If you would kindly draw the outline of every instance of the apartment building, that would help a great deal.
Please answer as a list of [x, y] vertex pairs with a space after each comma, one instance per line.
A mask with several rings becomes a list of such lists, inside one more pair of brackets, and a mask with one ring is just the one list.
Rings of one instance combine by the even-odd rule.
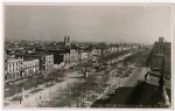
[[34, 74], [39, 73], [39, 59], [26, 59], [28, 60], [24, 60], [22, 66], [22, 71], [23, 69], [22, 76], [23, 77], [32, 76]]
[[23, 58], [17, 58], [14, 56], [10, 56], [12, 57], [7, 57], [5, 61], [5, 80], [9, 81], [10, 80], [14, 80], [22, 77], [22, 70]]

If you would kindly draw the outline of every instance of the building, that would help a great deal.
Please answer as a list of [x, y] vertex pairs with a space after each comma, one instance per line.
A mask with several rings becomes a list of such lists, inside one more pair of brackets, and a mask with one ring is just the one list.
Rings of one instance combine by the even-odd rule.
[[92, 62], [96, 62], [101, 55], [102, 51], [100, 48], [93, 48], [91, 53], [92, 57]]
[[149, 65], [154, 68], [160, 68], [162, 65], [162, 60], [164, 57], [165, 61], [165, 66], [164, 70], [165, 68], [165, 74], [166, 72], [169, 76], [171, 72], [171, 43], [169, 42], [164, 41], [164, 39], [165, 38], [161, 37], [160, 36], [159, 41], [155, 42], [154, 46], [153, 47], [152, 53], [151, 54], [150, 63]]
[[39, 73], [39, 59], [26, 59], [28, 60], [24, 60], [22, 65], [22, 69], [23, 73], [22, 71], [22, 77], [32, 76], [34, 74]]
[[39, 61], [39, 70], [48, 70], [53, 68], [54, 63], [54, 59], [53, 54], [48, 54], [41, 52], [34, 52], [36, 53], [24, 54], [17, 54], [14, 56], [19, 57], [27, 58], [38, 59]]
[[81, 60], [84, 62], [88, 62], [88, 61], [93, 59], [92, 56], [92, 54], [88, 51], [86, 52], [81, 53]]
[[43, 65], [44, 67], [43, 66], [44, 70], [48, 70], [53, 69], [54, 62], [54, 58], [53, 55], [44, 55], [46, 56], [42, 58], [44, 58], [43, 61]]
[[64, 54], [64, 62], [67, 63], [75, 63], [79, 62], [79, 54], [78, 50], [72, 49], [70, 49], [70, 51]]
[[92, 51], [92, 55], [95, 56], [99, 56], [97, 57], [101, 56], [102, 52], [102, 49], [98, 48], [94, 48]]
[[69, 49], [63, 49], [65, 48], [59, 49], [61, 48], [57, 49], [52, 49], [54, 48], [50, 49], [46, 49], [46, 53], [48, 53], [53, 54], [54, 60], [54, 64], [62, 64], [60, 63], [64, 62], [64, 57], [65, 53], [68, 53], [69, 51]]
[[18, 79], [22, 77], [22, 68], [23, 58], [17, 58], [14, 56], [10, 56], [12, 57], [8, 57], [5, 61], [5, 80], [8, 81]]
[[77, 63], [79, 60], [78, 55], [79, 57], [78, 51], [74, 49], [71, 49], [70, 52], [70, 62], [73, 63], [71, 62]]
[[52, 70], [53, 68], [54, 62], [54, 58], [53, 54], [38, 53], [37, 53], [35, 54], [31, 54], [30, 56], [34, 58], [39, 59], [39, 69], [42, 70]]
[[54, 64], [61, 64], [64, 60], [64, 54], [53, 54], [54, 58]]
[[[164, 41], [164, 38], [162, 37], [160, 37], [158, 41], [155, 42], [151, 53], [149, 58], [148, 59], [148, 66], [152, 68], [151, 69], [152, 71], [156, 69], [157, 72], [161, 72], [159, 74], [160, 76], [163, 72], [164, 74], [164, 78], [166, 82], [167, 87], [170, 89], [171, 85], [170, 86], [171, 82], [171, 43], [169, 42]], [[164, 62], [164, 66], [163, 64]]]

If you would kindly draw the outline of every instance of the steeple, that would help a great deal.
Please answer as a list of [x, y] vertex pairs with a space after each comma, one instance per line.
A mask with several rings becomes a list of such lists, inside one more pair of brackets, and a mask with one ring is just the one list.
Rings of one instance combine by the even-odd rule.
[[64, 37], [64, 43], [65, 47], [70, 48], [70, 39], [69, 35], [67, 36], [66, 34]]

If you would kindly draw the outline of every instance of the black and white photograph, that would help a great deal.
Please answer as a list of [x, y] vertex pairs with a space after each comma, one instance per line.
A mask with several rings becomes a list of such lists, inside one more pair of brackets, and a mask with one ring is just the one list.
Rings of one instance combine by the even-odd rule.
[[172, 87], [173, 79], [172, 65], [173, 35], [174, 5], [166, 3], [149, 3], [138, 4], [130, 3], [126, 4], [118, 3], [104, 3], [80, 4], [76, 3], [72, 4], [58, 4], [53, 5], [45, 4], [19, 4], [4, 4], [4, 47], [3, 51], [4, 59], [3, 63], [4, 69], [2, 76], [3, 78], [3, 107], [12, 109], [17, 108], [93, 108], [160, 108], [169, 109], [173, 107], [173, 91]]

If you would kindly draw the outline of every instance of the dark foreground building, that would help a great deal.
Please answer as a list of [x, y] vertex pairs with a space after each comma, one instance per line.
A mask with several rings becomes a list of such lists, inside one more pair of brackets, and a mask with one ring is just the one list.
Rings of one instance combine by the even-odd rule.
[[[156, 69], [160, 72], [162, 73], [162, 70], [164, 74], [164, 78], [166, 85], [166, 87], [169, 89], [171, 89], [171, 43], [169, 42], [164, 41], [164, 39], [165, 38], [161, 37], [160, 36], [159, 41], [155, 42], [154, 46], [153, 47], [152, 51], [149, 58], [148, 59], [148, 65], [152, 70]], [[164, 64], [163, 66], [165, 68], [162, 68], [162, 63], [163, 64]], [[164, 63], [163, 62], [164, 60]]]
[[[163, 37], [159, 37], [159, 41], [155, 42], [155, 43], [148, 59], [147, 62], [148, 68], [149, 66], [151, 70], [152, 71], [148, 72], [149, 76], [149, 78], [157, 78], [156, 84], [153, 84], [156, 82], [152, 79], [149, 79], [147, 83], [147, 81], [141, 82], [136, 85], [136, 87], [122, 87], [115, 89], [115, 92], [111, 94], [106, 96], [105, 98], [97, 100], [90, 106], [93, 107], [149, 107], [153, 108], [168, 107], [171, 103], [171, 43], [169, 42], [165, 42]], [[168, 100], [168, 105], [166, 104], [167, 102]]]
[[148, 66], [152, 68], [157, 68], [161, 69], [162, 61], [163, 57], [165, 60], [164, 70], [165, 72], [165, 76], [171, 76], [171, 43], [169, 42], [164, 41], [164, 38], [160, 37], [159, 40], [160, 41], [155, 42], [153, 49], [150, 55], [150, 58], [148, 62]]

